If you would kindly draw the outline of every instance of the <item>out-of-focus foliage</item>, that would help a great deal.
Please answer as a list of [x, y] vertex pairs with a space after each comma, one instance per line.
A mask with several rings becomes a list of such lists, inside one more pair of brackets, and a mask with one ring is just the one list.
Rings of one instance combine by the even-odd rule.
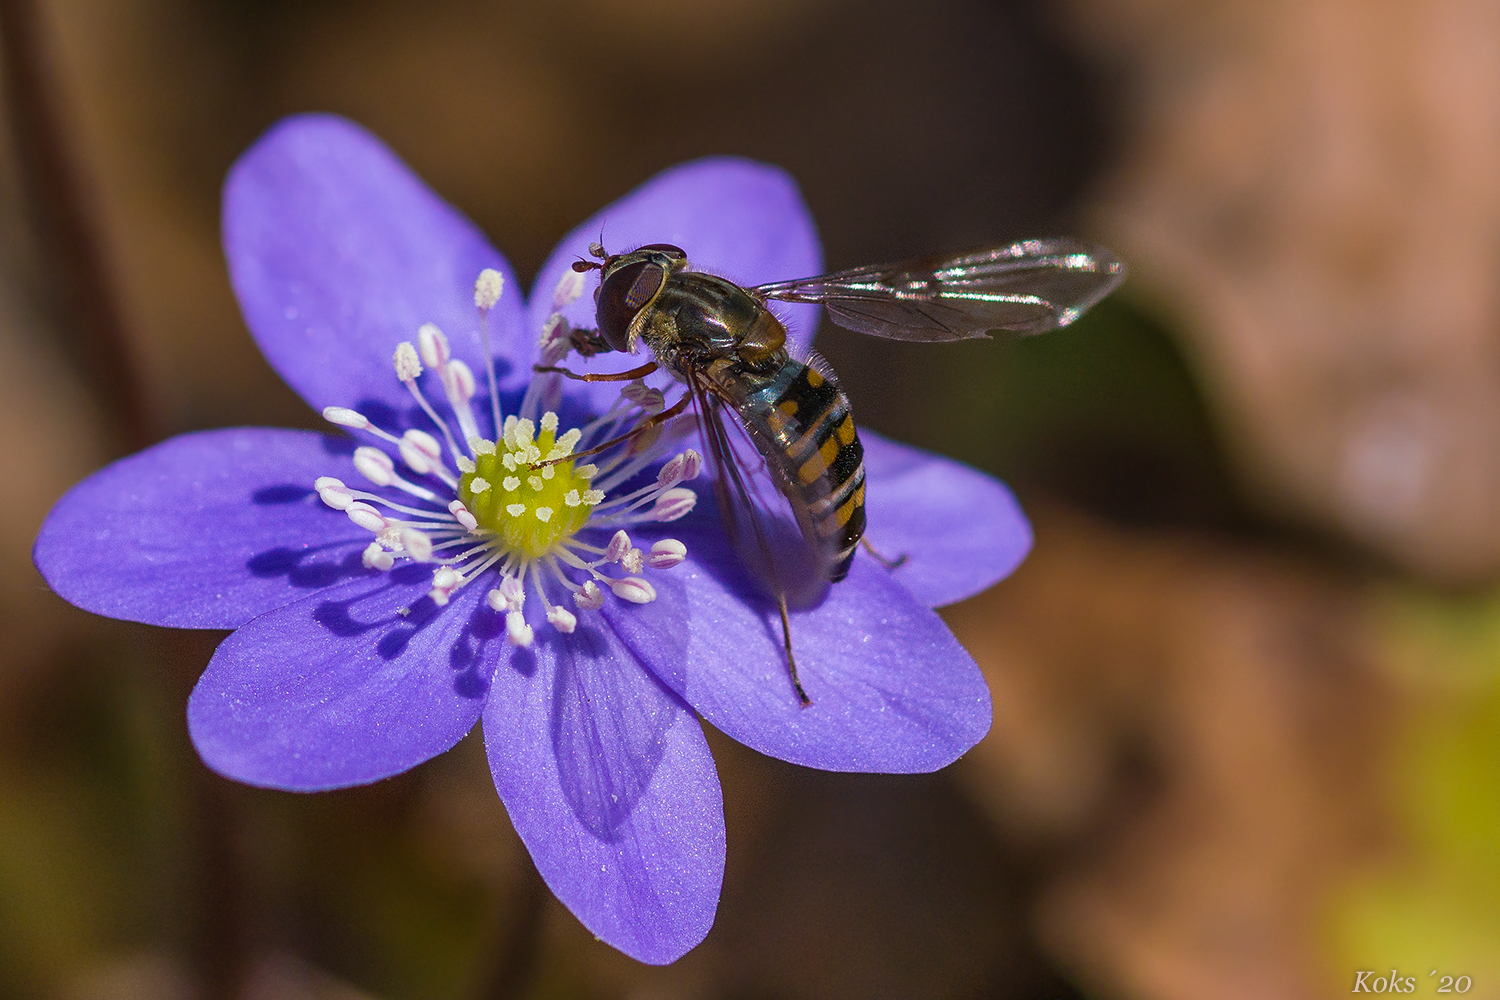
[[1500, 594], [1448, 599], [1404, 590], [1380, 596], [1370, 610], [1380, 618], [1379, 631], [1390, 647], [1393, 670], [1414, 706], [1411, 715], [1402, 720], [1389, 756], [1389, 806], [1395, 818], [1394, 839], [1382, 865], [1363, 871], [1335, 900], [1332, 910], [1334, 956], [1341, 969], [1374, 968], [1387, 975], [1392, 967], [1418, 977], [1418, 992], [1434, 992], [1437, 976], [1469, 976], [1475, 985], [1470, 996], [1500, 997], [1500, 785]]

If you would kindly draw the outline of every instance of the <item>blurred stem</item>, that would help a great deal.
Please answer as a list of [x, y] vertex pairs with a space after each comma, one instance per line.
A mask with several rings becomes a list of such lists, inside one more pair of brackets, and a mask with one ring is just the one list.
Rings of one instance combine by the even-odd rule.
[[496, 948], [493, 962], [481, 980], [475, 994], [475, 1000], [518, 1000], [528, 995], [537, 971], [542, 927], [549, 892], [531, 860], [523, 853], [523, 870], [510, 916], [503, 924], [504, 933]]
[[134, 451], [155, 439], [130, 343], [109, 272], [89, 194], [64, 122], [43, 16], [34, 0], [0, 0], [0, 54], [11, 126], [15, 139], [23, 199], [33, 218], [50, 311], [56, 328], [68, 336], [70, 351], [89, 384], [91, 394], [102, 404], [118, 450]]

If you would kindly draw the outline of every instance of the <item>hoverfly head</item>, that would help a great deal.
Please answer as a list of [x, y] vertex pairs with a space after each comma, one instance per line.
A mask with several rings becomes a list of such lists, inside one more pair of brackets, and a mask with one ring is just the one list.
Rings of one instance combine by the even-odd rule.
[[656, 299], [669, 273], [685, 265], [687, 256], [680, 248], [664, 244], [652, 244], [626, 254], [607, 256], [601, 267], [601, 282], [596, 294], [596, 316], [600, 334], [614, 351], [629, 352], [634, 346], [631, 332], [637, 316]]

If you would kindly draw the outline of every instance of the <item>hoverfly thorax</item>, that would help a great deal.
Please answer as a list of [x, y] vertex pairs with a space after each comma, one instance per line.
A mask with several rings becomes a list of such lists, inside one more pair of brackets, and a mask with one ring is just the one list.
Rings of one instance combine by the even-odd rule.
[[597, 320], [600, 335], [613, 351], [632, 352], [639, 340], [641, 319], [660, 295], [669, 275], [687, 266], [686, 253], [679, 248], [666, 244], [652, 244], [628, 253], [608, 257], [603, 264], [600, 285], [596, 293]]

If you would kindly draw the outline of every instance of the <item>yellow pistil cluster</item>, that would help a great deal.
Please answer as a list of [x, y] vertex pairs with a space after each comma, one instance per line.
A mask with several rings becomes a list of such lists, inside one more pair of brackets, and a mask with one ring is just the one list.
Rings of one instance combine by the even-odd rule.
[[589, 486], [597, 467], [590, 464], [576, 466], [573, 460], [557, 461], [570, 455], [581, 435], [577, 428], [557, 436], [558, 416], [549, 411], [542, 416], [539, 429], [528, 419], [507, 416], [499, 443], [476, 438], [469, 441], [474, 460], [461, 462], [458, 495], [483, 530], [492, 532], [505, 552], [533, 560], [546, 555], [587, 524], [592, 508], [604, 499], [604, 493]]

